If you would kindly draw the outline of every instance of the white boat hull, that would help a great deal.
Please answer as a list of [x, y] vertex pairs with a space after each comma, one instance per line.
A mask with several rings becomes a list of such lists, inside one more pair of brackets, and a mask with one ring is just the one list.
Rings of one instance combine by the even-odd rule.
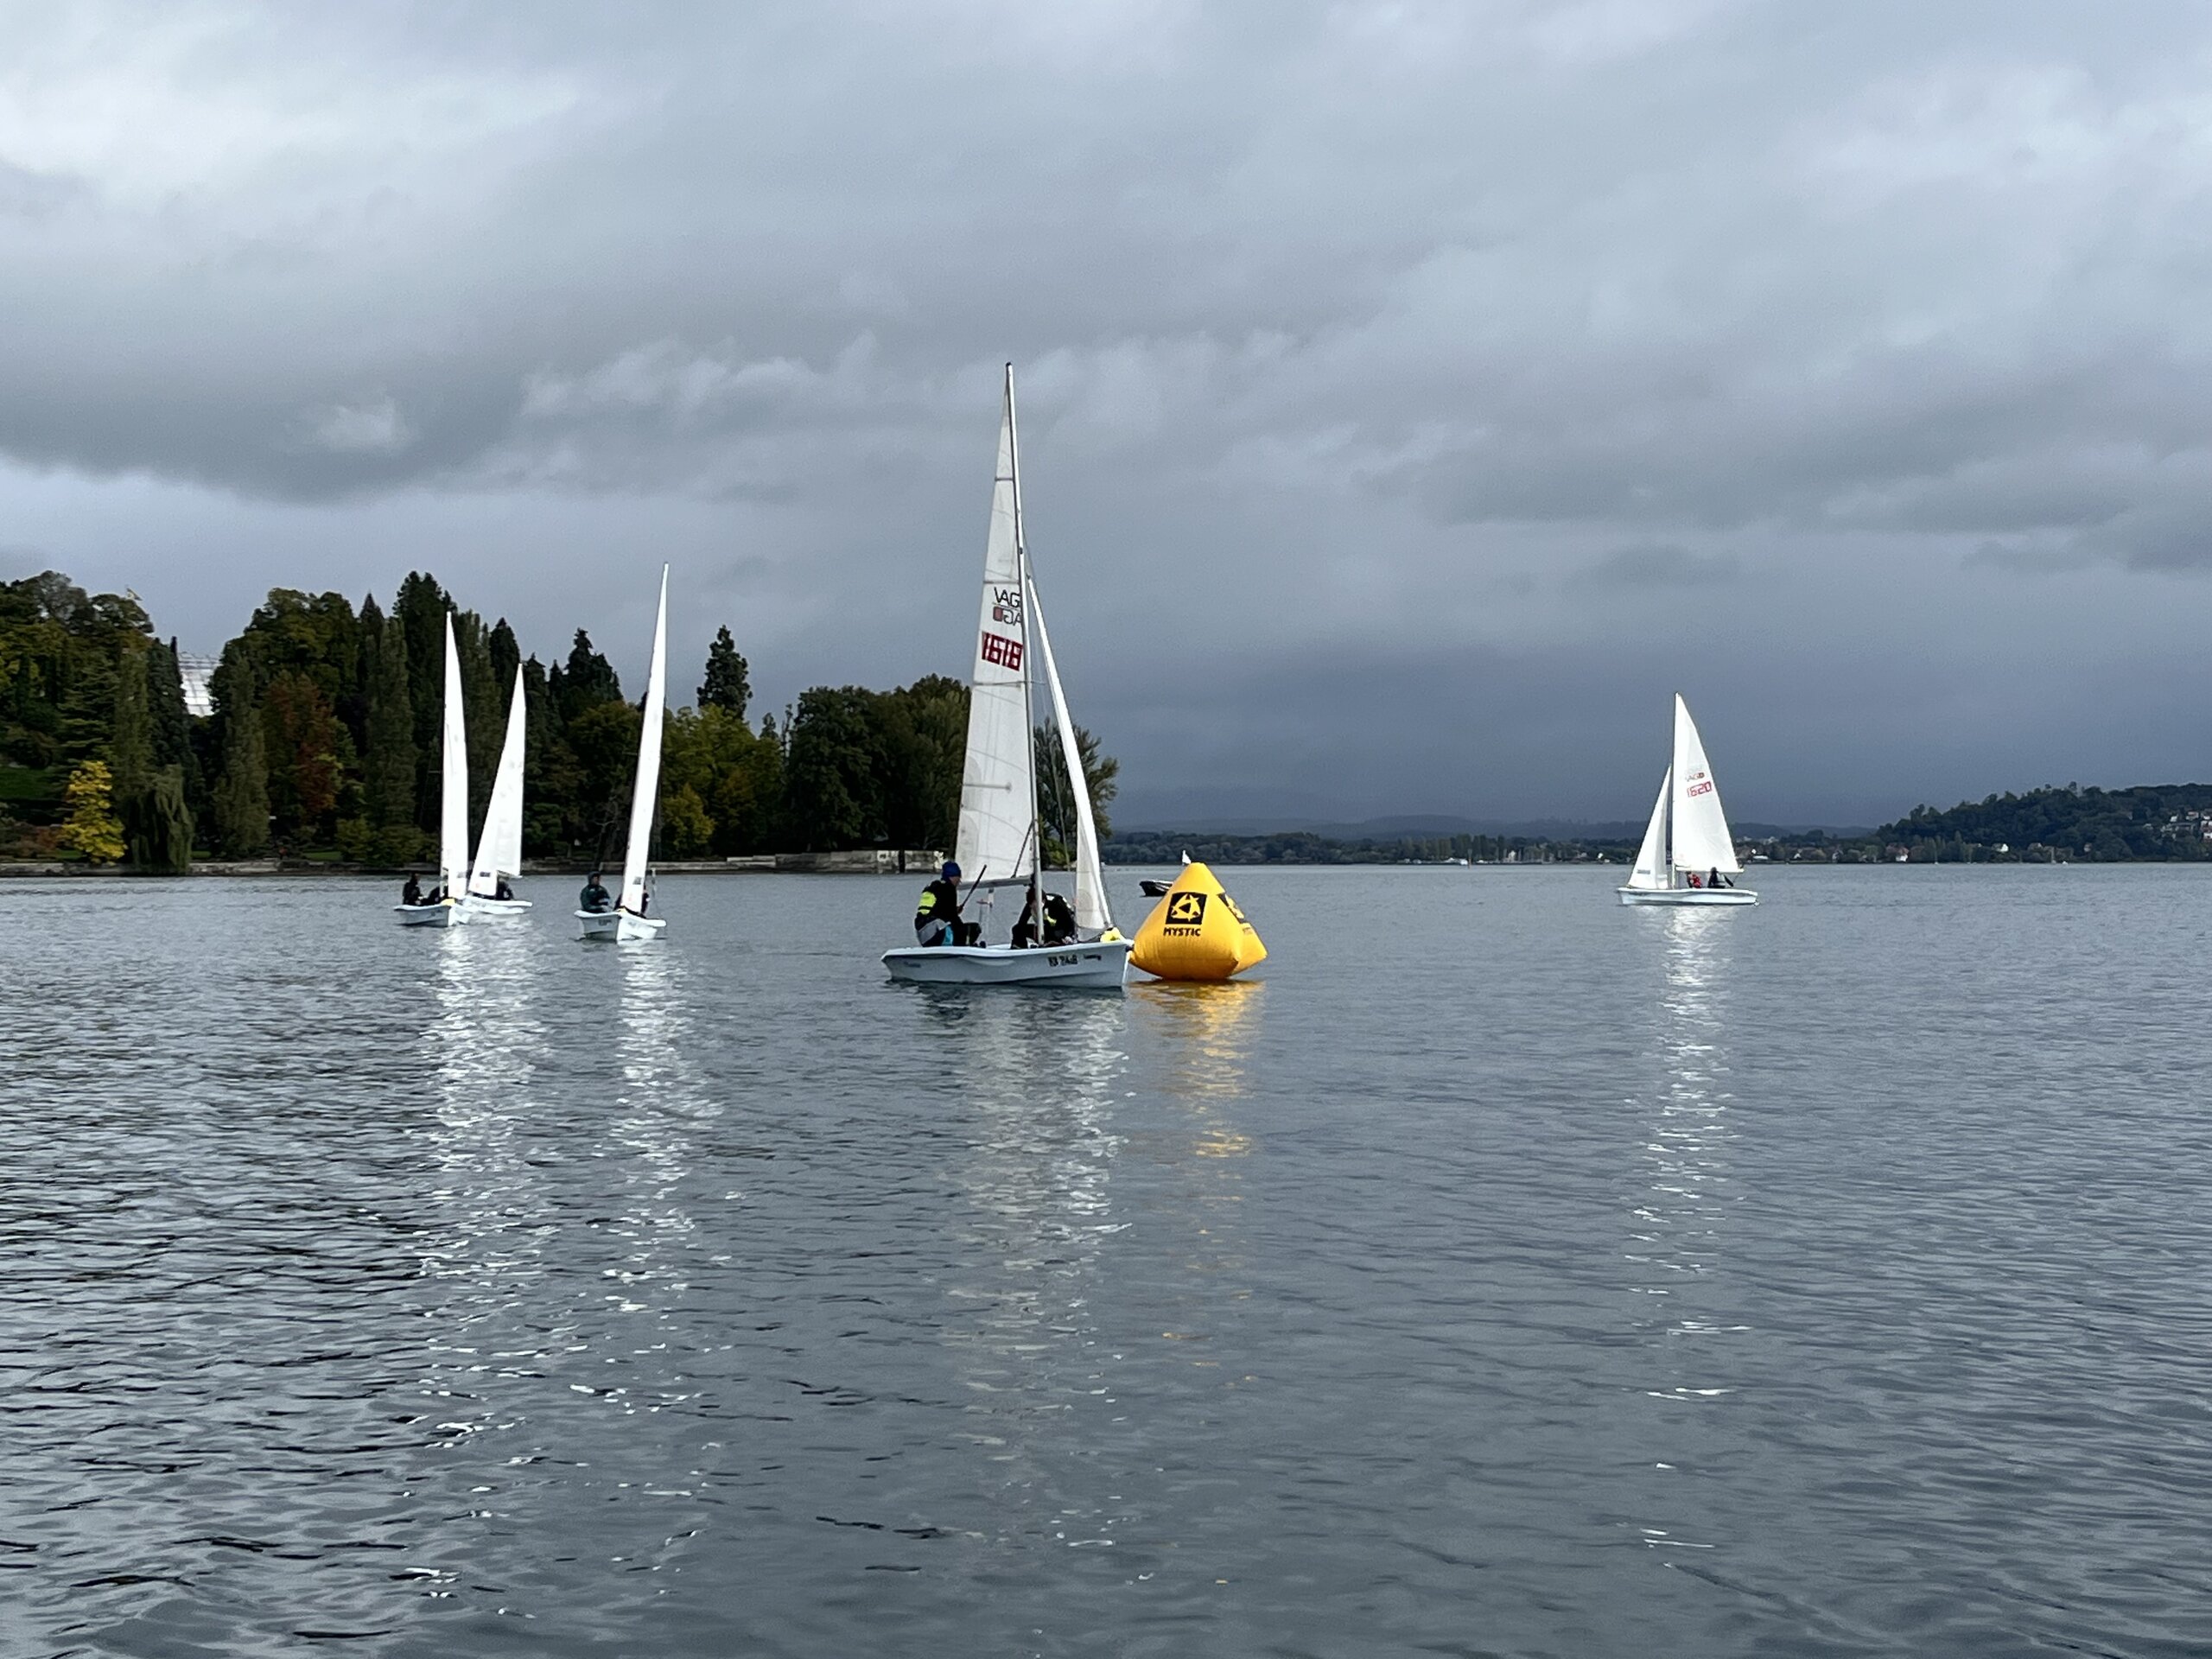
[[658, 939], [666, 925], [665, 918], [640, 917], [621, 911], [601, 912], [575, 912], [581, 928], [580, 938], [588, 941], [618, 942], [641, 942]]
[[1132, 942], [1119, 939], [1016, 950], [1010, 946], [951, 946], [895, 948], [886, 952], [881, 960], [892, 977], [903, 982], [1078, 988], [1120, 988], [1123, 983]]
[[469, 920], [487, 919], [511, 919], [525, 915], [531, 907], [531, 901], [518, 899], [503, 899], [480, 894], [469, 894], [462, 905]]
[[463, 925], [468, 919], [461, 906], [450, 901], [442, 901], [435, 904], [416, 906], [399, 905], [394, 907], [401, 925], [445, 928]]
[[1617, 890], [1622, 905], [1702, 906], [1753, 906], [1759, 897], [1755, 891], [1739, 888], [1680, 888], [1640, 889], [1624, 887]]

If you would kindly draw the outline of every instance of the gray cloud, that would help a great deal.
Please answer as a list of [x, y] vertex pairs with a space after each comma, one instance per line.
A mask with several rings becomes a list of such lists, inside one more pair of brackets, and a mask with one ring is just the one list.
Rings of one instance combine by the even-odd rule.
[[[2208, 620], [2212, 480], [2201, 215], [2212, 180], [2211, 25], [2195, 7], [2143, 5], [2120, 30], [2056, 1], [1941, 9], [1879, 0], [1822, 18], [1738, 0], [1046, 9], [969, 4], [660, 9], [650, 26], [601, 7], [23, 9], [0, 92], [0, 509], [37, 560], [138, 591], [188, 637], [213, 644], [273, 582], [362, 591], [423, 564], [551, 651], [579, 620], [616, 645], [641, 631], [625, 575], [671, 556], [693, 589], [679, 641], [732, 620], [774, 698], [808, 683], [958, 668], [1003, 359], [1020, 365], [1032, 537], [1082, 711], [1123, 754], [1133, 794], [1325, 797], [1330, 811], [1446, 810], [1510, 777], [1499, 813], [1640, 814], [1639, 800], [1588, 799], [1618, 721], [1688, 678], [1779, 713], [1755, 677], [1819, 662], [1852, 727], [1714, 758], [1732, 787], [1877, 817], [1959, 772], [1961, 791], [2091, 773], [2124, 752], [2076, 741], [2060, 696], [2118, 696], [2145, 630]], [[1649, 607], [1677, 592], [1726, 609], [1689, 658], [1649, 645]], [[1459, 696], [1564, 715], [1464, 724], [1457, 747], [1418, 737]], [[2062, 641], [2082, 682], [2011, 678], [2000, 665]], [[2204, 770], [2201, 745], [2156, 720], [2178, 747], [2124, 755], [2167, 776]], [[1996, 673], [2012, 689], [2007, 720], [1943, 721]], [[1200, 650], [1160, 625], [1170, 601], [1218, 620]], [[2003, 753], [2022, 775], [1984, 779], [1975, 755]]]

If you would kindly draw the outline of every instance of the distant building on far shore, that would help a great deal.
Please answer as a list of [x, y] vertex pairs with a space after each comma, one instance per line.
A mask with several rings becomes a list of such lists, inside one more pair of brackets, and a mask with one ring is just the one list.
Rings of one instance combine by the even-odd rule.
[[188, 714], [196, 717], [207, 717], [214, 713], [210, 677], [220, 661], [217, 658], [179, 652], [178, 659], [183, 699]]

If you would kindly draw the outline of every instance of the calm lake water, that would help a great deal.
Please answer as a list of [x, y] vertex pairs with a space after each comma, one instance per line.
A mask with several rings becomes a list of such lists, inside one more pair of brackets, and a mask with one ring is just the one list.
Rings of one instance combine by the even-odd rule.
[[[2204, 1072], [2212, 872], [2075, 868], [1758, 871], [1769, 902], [1748, 912], [1623, 911], [1605, 871], [1444, 869], [1224, 871], [1274, 953], [1260, 983], [1086, 996], [892, 987], [874, 953], [905, 938], [918, 880], [670, 878], [658, 947], [584, 947], [568, 937], [571, 881], [534, 880], [535, 920], [439, 934], [395, 927], [386, 886], [334, 881], [11, 882], [0, 983], [10, 1030], [0, 1234], [0, 1650], [10, 1655], [2201, 1655], [2212, 1651], [2212, 1113]], [[1115, 874], [1124, 921], [1142, 916], [1133, 872]]]

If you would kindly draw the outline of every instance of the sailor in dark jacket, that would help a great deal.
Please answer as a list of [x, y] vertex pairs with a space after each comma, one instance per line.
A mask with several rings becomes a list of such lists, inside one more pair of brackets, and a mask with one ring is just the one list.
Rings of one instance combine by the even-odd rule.
[[918, 943], [924, 946], [951, 945], [970, 942], [969, 926], [959, 920], [963, 903], [959, 888], [961, 871], [957, 863], [947, 860], [941, 868], [940, 878], [926, 886], [918, 902], [914, 921]]
[[614, 908], [611, 896], [601, 882], [600, 872], [594, 870], [579, 894], [579, 909], [589, 912], [604, 912]]

